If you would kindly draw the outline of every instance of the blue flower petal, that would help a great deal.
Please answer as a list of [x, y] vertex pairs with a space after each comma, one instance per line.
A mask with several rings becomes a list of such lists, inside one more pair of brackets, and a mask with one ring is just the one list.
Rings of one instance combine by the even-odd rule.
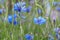
[[13, 25], [17, 25], [17, 21], [15, 19], [13, 23], [15, 24]]
[[14, 17], [15, 18], [17, 18], [17, 14], [15, 12]]
[[28, 6], [27, 9], [28, 14], [31, 10], [33, 8], [31, 7], [33, 6]]
[[12, 23], [12, 19], [13, 19], [11, 15], [9, 15], [8, 18], [8, 22], [11, 23]]
[[40, 9], [36, 10], [38, 11], [38, 15], [39, 14], [43, 11]]
[[27, 8], [24, 6], [23, 8], [22, 6], [21, 12], [26, 12]]
[[3, 12], [2, 8], [1, 10], [0, 8], [0, 14], [4, 13]]

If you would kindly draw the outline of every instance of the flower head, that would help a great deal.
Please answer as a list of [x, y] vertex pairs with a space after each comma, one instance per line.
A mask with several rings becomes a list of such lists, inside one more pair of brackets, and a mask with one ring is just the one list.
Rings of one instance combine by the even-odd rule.
[[30, 6], [26, 7], [26, 2], [19, 2], [15, 4], [14, 5], [14, 11], [23, 12], [30, 12], [32, 7], [33, 6]]
[[21, 4], [16, 3], [18, 4], [14, 4], [14, 11], [19, 11], [20, 12], [21, 11], [21, 7], [19, 5]]
[[31, 10], [33, 8], [31, 7], [33, 6], [28, 6], [27, 9], [28, 14]]
[[26, 34], [25, 36], [26, 40], [33, 40], [34, 36], [31, 34]]
[[40, 16], [41, 17], [35, 18], [34, 19], [34, 23], [37, 24], [41, 25], [42, 24], [46, 23], [46, 19]]
[[8, 22], [11, 23], [12, 23], [13, 19], [11, 15], [8, 15]]
[[13, 23], [15, 25], [17, 25], [17, 21], [15, 19]]
[[27, 5], [26, 4], [25, 2], [16, 2], [18, 3], [14, 4], [14, 11], [16, 11], [21, 12], [22, 8]]

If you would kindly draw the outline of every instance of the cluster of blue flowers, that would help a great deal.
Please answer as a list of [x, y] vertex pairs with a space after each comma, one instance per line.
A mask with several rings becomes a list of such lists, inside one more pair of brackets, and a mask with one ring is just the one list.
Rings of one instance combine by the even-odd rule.
[[[24, 13], [28, 12], [27, 13], [31, 12], [32, 8], [32, 6], [28, 6], [27, 8], [26, 3], [27, 2], [18, 2], [14, 4], [14, 8], [13, 6], [14, 11]], [[17, 15], [16, 13], [12, 15], [8, 15], [8, 19], [7, 17], [8, 23], [13, 23], [15, 26], [17, 23], [17, 19], [16, 21], [17, 17], [18, 13]], [[39, 18], [34, 18], [34, 22], [35, 24], [39, 24], [40, 25], [45, 23], [46, 21], [47, 20], [42, 17], [37, 17]], [[39, 9], [37, 11], [39, 15], [42, 11], [43, 10]], [[20, 14], [20, 18], [21, 17], [25, 19], [26, 17]], [[4, 11], [0, 9], [0, 14], [4, 13], [1, 11]]]
[[41, 25], [45, 23], [46, 23], [46, 19], [40, 16], [41, 17], [35, 18], [34, 19], [34, 23], [37, 24]]
[[[23, 13], [22, 12], [24, 13], [27, 12], [29, 13], [31, 10], [32, 6], [30, 6], [26, 7], [26, 2], [19, 2], [15, 3], [13, 8], [14, 10], [15, 11]], [[10, 23], [14, 23], [15, 26], [17, 23], [17, 19], [16, 21], [17, 15], [18, 14], [14, 14], [14, 17], [11, 16], [13, 15], [8, 15], [8, 22]], [[23, 18], [26, 16], [23, 16], [21, 14], [19, 15]], [[14, 19], [14, 20], [13, 21], [13, 19]]]
[[28, 34], [25, 35], [26, 40], [33, 40], [34, 39], [34, 35]]
[[18, 3], [14, 4], [14, 11], [23, 12], [30, 12], [32, 7], [33, 6], [30, 6], [26, 7], [26, 2], [16, 2]]
[[[15, 26], [17, 23], [17, 19], [16, 21], [17, 15], [18, 14], [14, 14], [12, 17], [12, 15], [8, 15], [8, 21], [9, 23], [13, 23]], [[13, 21], [13, 19], [14, 19], [14, 20]]]

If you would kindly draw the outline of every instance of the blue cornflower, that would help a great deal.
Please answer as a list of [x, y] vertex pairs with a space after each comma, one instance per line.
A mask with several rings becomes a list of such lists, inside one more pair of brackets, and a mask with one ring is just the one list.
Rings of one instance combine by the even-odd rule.
[[14, 11], [23, 12], [30, 12], [32, 7], [33, 6], [30, 6], [26, 7], [26, 2], [19, 2], [15, 4], [14, 5]]
[[13, 19], [11, 15], [9, 15], [8, 18], [8, 22], [11, 23], [12, 23]]
[[21, 6], [20, 8], [19, 4], [14, 4], [14, 11], [16, 11], [20, 12], [21, 10]]
[[16, 3], [18, 13], [19, 12], [21, 12], [21, 5], [19, 1], [18, 3]]
[[36, 10], [38, 11], [38, 15], [39, 14], [43, 11], [40, 9]]
[[0, 8], [0, 14], [4, 13], [3, 12], [2, 8], [1, 10]]
[[19, 2], [15, 4], [14, 5], [14, 11], [22, 12], [21, 11], [23, 8], [24, 10], [22, 11], [26, 11], [25, 10], [24, 6], [26, 6], [26, 3], [24, 2]]
[[34, 19], [34, 23], [37, 24], [41, 25], [42, 24], [46, 23], [46, 19], [40, 16], [41, 17], [35, 18]]
[[21, 7], [19, 2], [15, 4], [14, 5], [14, 11], [16, 11], [20, 12], [21, 11]]
[[28, 6], [26, 11], [29, 13], [31, 11], [32, 7], [33, 6]]
[[60, 11], [60, 7], [56, 7], [56, 10], [59, 11]]
[[15, 25], [17, 25], [17, 21], [15, 19], [13, 23]]
[[25, 36], [26, 40], [33, 40], [34, 36], [30, 34], [26, 34]]
[[21, 12], [21, 7], [18, 7], [18, 12]]

